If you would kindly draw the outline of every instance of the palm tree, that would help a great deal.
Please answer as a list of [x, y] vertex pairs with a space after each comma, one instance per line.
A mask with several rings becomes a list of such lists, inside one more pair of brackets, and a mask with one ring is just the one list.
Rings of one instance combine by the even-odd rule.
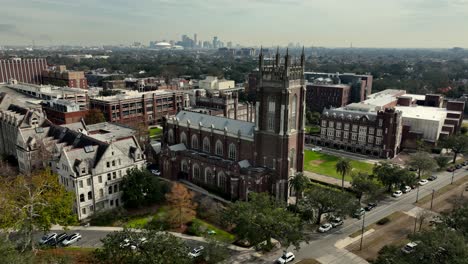
[[308, 178], [301, 172], [297, 172], [294, 176], [289, 179], [289, 183], [290, 189], [294, 189], [296, 194], [296, 206], [298, 202], [302, 195], [302, 193], [306, 188], [307, 186], [310, 182], [309, 178]]
[[352, 170], [352, 168], [351, 164], [349, 160], [344, 158], [340, 158], [340, 160], [336, 163], [335, 168], [337, 173], [341, 174], [342, 178], [342, 190], [344, 190], [344, 180], [345, 176], [349, 174]]

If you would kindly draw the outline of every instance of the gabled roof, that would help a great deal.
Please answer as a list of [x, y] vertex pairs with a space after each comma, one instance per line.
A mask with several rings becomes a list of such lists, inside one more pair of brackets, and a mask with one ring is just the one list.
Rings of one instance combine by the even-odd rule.
[[226, 129], [228, 133], [234, 134], [238, 134], [240, 131], [240, 135], [246, 137], [254, 137], [254, 132], [255, 124], [250, 122], [243, 121], [231, 119], [223, 117], [213, 116], [205, 114], [198, 113], [186, 111], [180, 111], [175, 117], [178, 121], [181, 126], [187, 125], [188, 120], [193, 128], [198, 128], [200, 124], [204, 128], [211, 129], [212, 125], [214, 130], [223, 131]]

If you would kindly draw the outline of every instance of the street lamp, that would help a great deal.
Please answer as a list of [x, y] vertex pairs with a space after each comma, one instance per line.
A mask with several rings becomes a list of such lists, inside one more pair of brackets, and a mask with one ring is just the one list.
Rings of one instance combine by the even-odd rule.
[[363, 241], [363, 237], [365, 226], [365, 218], [366, 214], [364, 211], [362, 225], [361, 233], [360, 248], [359, 250], [362, 250]]
[[420, 187], [419, 182], [417, 188], [416, 202], [417, 204], [419, 197], [419, 191]]
[[433, 189], [432, 191], [432, 195], [430, 209], [431, 211], [433, 207], [433, 202], [435, 193], [435, 189]]
[[450, 185], [451, 184], [453, 184], [455, 171], [456, 170], [452, 171], [452, 176]]

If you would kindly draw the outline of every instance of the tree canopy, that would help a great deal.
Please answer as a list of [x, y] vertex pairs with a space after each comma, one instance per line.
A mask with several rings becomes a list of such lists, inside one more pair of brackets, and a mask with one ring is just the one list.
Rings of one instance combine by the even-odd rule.
[[374, 176], [386, 187], [389, 192], [395, 187], [398, 188], [404, 185], [410, 185], [408, 186], [414, 185], [417, 181], [416, 176], [411, 172], [406, 169], [394, 164], [387, 162], [380, 162], [374, 166], [373, 171]]
[[310, 182], [309, 178], [308, 178], [301, 172], [297, 172], [293, 177], [289, 179], [289, 184], [291, 189], [295, 189], [294, 190], [296, 194], [296, 205], [298, 201], [302, 196], [303, 191], [305, 190]]
[[442, 142], [442, 146], [446, 148], [451, 150], [453, 153], [453, 158], [452, 162], [455, 163], [458, 154], [467, 152], [468, 150], [468, 137], [464, 135], [458, 134], [459, 135], [454, 135], [450, 136]]
[[165, 193], [167, 192], [168, 188], [167, 184], [161, 181], [147, 170], [144, 169], [133, 168], [127, 171], [127, 175], [122, 179], [121, 185], [122, 193], [123, 191], [122, 197], [125, 207], [130, 208], [137, 208], [141, 206], [149, 205], [162, 202], [165, 198]]
[[345, 158], [340, 158], [338, 162], [337, 162], [335, 166], [336, 168], [336, 172], [342, 175], [342, 189], [344, 189], [344, 180], [345, 176], [349, 174], [352, 170], [352, 168], [350, 160]]
[[103, 113], [98, 109], [89, 109], [87, 114], [85, 115], [84, 120], [87, 125], [95, 124], [99, 123], [104, 122], [106, 121]]
[[411, 154], [410, 157], [407, 162], [407, 166], [409, 166], [412, 168], [416, 169], [418, 172], [418, 176], [419, 180], [421, 178], [421, 174], [429, 173], [433, 171], [433, 170], [437, 168], [437, 164], [435, 160], [433, 159], [429, 153], [425, 152], [416, 152], [418, 153]]
[[306, 241], [306, 238], [302, 231], [302, 222], [300, 218], [287, 210], [285, 204], [276, 200], [275, 198], [266, 193], [249, 193], [249, 202], [243, 201], [238, 201], [229, 205], [223, 215], [223, 221], [229, 225], [234, 226], [234, 231], [240, 239], [246, 239], [253, 245], [257, 245], [262, 242], [266, 241], [266, 249], [272, 249], [271, 239], [273, 238], [279, 241], [284, 248], [293, 245], [298, 249], [301, 241]]
[[370, 199], [374, 199], [378, 197], [377, 196], [381, 187], [373, 178], [374, 177], [370, 177], [367, 173], [359, 172], [360, 173], [353, 174], [351, 184], [353, 192], [354, 191], [358, 194], [359, 198], [359, 201], [361, 201], [363, 195], [368, 195]]
[[[142, 230], [142, 232], [136, 232], [127, 230], [109, 233], [106, 237], [102, 239], [103, 246], [95, 250], [95, 257], [100, 263], [117, 264], [130, 264], [134, 263], [143, 264], [181, 264], [192, 263], [192, 259], [188, 255], [189, 250], [182, 240], [168, 233], [164, 232], [149, 230]], [[146, 241], [141, 243], [143, 237]], [[125, 241], [127, 238], [128, 244]]]
[[175, 227], [181, 227], [185, 224], [193, 220], [196, 216], [196, 212], [197, 204], [193, 202], [194, 194], [190, 191], [183, 185], [179, 183], [174, 183], [171, 188], [170, 192], [166, 194], [166, 198], [167, 202], [170, 206], [168, 213], [168, 219], [169, 223]]

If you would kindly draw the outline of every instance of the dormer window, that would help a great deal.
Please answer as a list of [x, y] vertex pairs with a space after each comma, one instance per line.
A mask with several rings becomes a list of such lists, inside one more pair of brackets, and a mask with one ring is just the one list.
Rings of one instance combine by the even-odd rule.
[[86, 169], [84, 166], [81, 170], [81, 173], [84, 174], [86, 173]]

